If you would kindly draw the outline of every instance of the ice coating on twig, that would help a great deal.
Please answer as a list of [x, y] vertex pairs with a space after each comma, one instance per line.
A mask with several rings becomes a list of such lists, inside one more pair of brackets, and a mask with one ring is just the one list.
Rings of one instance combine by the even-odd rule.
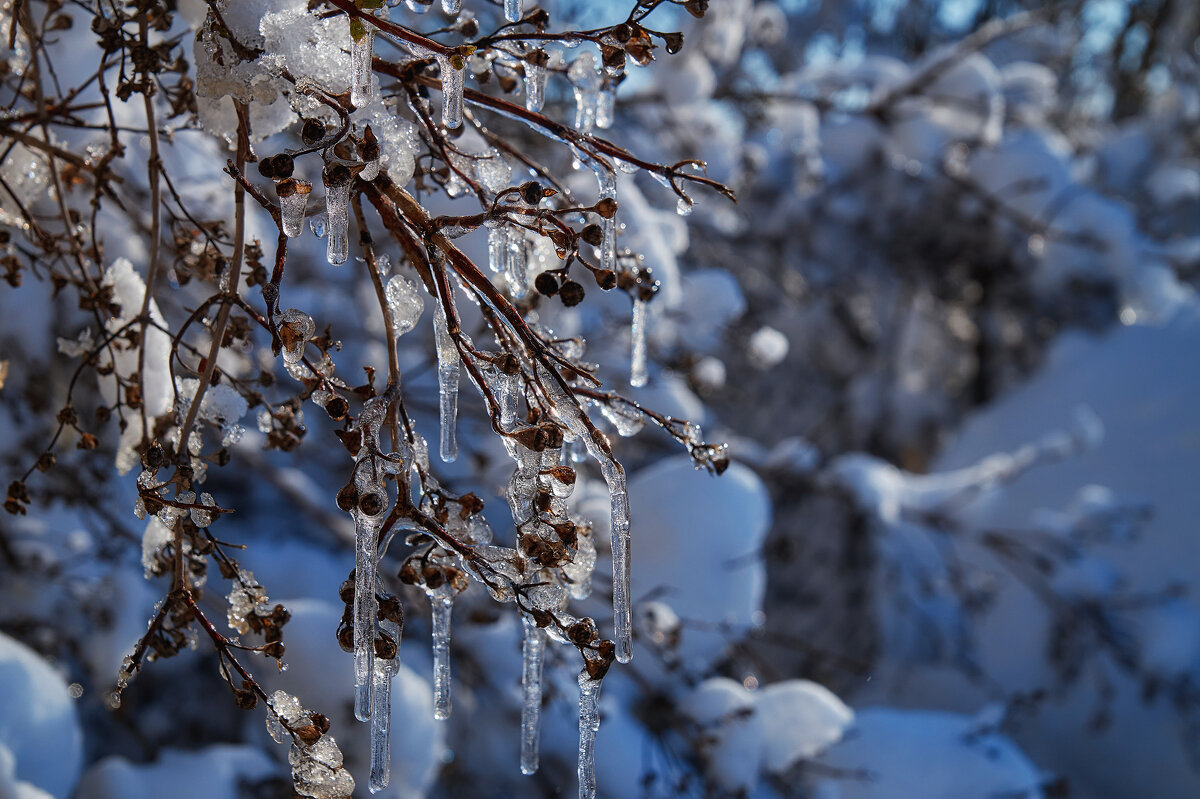
[[381, 631], [396, 644], [396, 654], [392, 659], [376, 658], [374, 665], [374, 677], [371, 720], [371, 769], [369, 785], [371, 792], [374, 793], [386, 788], [390, 780], [390, 691], [392, 679], [398, 671], [401, 634], [400, 626], [394, 621], [380, 621]]
[[442, 0], [442, 7], [445, 14], [452, 17], [457, 16], [461, 9], [462, 0]]
[[524, 65], [525, 74], [526, 106], [527, 110], [534, 112], [540, 112], [544, 104], [545, 96], [545, 88], [548, 75], [545, 62], [546, 57], [543, 51], [538, 50], [534, 52]]
[[631, 328], [632, 351], [630, 385], [634, 387], [645, 386], [648, 380], [647, 357], [646, 328], [646, 302], [639, 298], [634, 300], [632, 313]]
[[327, 255], [330, 264], [339, 265], [345, 262], [348, 256], [348, 210], [351, 181], [349, 171], [340, 164], [326, 169], [323, 174], [326, 190], [326, 210], [328, 226]]
[[580, 671], [578, 679], [580, 688], [579, 709], [579, 744], [577, 769], [580, 799], [594, 799], [596, 792], [594, 754], [595, 740], [599, 727], [598, 697], [602, 681], [592, 678], [586, 668]]
[[590, 455], [599, 464], [610, 493], [610, 518], [613, 565], [613, 591], [614, 633], [617, 660], [624, 663], [632, 659], [632, 621], [631, 604], [629, 504], [624, 469], [606, 449], [594, 437], [581, 409], [575, 399], [545, 366], [537, 364], [539, 381], [554, 405], [554, 413], [576, 438], [582, 440]]
[[351, 103], [358, 109], [370, 104], [373, 98], [373, 78], [372, 63], [375, 29], [371, 24], [351, 19]]
[[450, 654], [451, 619], [454, 596], [454, 590], [450, 585], [446, 584], [437, 589], [428, 591], [431, 604], [432, 628], [432, 646], [434, 682], [434, 717], [438, 720], [447, 720], [450, 716], [452, 703], [451, 698], [451, 677]]
[[279, 333], [282, 345], [281, 353], [286, 364], [291, 365], [299, 363], [302, 359], [306, 342], [314, 336], [316, 328], [315, 323], [309, 315], [297, 309], [286, 309], [279, 319]]
[[311, 189], [311, 183], [303, 181], [285, 182], [276, 187], [280, 202], [282, 228], [285, 235], [291, 238], [298, 237], [303, 231], [303, 224], [304, 216]]
[[453, 337], [449, 331], [444, 313], [434, 312], [436, 347], [438, 365], [440, 424], [441, 428], [440, 443], [440, 456], [445, 463], [453, 462], [457, 457], [456, 423], [460, 372], [460, 357]]
[[509, 22], [515, 22], [521, 19], [522, 11], [522, 4], [521, 0], [505, 0], [504, 5], [504, 11], [505, 19]]
[[523, 693], [521, 728], [521, 759], [520, 766], [523, 774], [532, 775], [539, 769], [539, 732], [542, 697], [542, 677], [544, 658], [544, 634], [532, 617], [526, 616], [523, 618], [524, 628], [522, 681]]
[[602, 81], [601, 73], [597, 70], [594, 55], [589, 51], [583, 51], [569, 66], [567, 76], [574, 89], [576, 108], [575, 128], [583, 133], [591, 133], [595, 126]]
[[[443, 99], [442, 122], [447, 129], [455, 129], [461, 126], [463, 109], [463, 96], [465, 72], [465, 65], [459, 56], [446, 57], [438, 55], [436, 59], [440, 67]], [[455, 67], [455, 59], [462, 65]]]

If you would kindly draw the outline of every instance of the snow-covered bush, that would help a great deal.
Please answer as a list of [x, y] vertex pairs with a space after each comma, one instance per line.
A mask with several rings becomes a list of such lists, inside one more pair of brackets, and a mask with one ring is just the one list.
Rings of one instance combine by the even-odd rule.
[[[0, 437], [9, 484], [0, 536], [0, 697], [16, 698], [0, 725], [0, 796], [287, 795], [485, 796], [544, 795], [774, 797], [1051, 796], [1071, 785], [1108, 797], [1075, 734], [1117, 728], [1104, 758], [1135, 752], [1142, 775], [1122, 778], [1126, 795], [1148, 780], [1155, 747], [1127, 739], [1148, 713], [1176, 795], [1200, 785], [1186, 761], [1200, 751], [1200, 664], [1188, 588], [1200, 576], [1141, 565], [1155, 512], [1180, 494], [1138, 489], [1131, 467], [1085, 465], [1138, 460], [1141, 444], [1120, 432], [1171, 379], [1151, 369], [1130, 398], [1102, 380], [1106, 352], [1116, 374], [1187, 348], [1200, 260], [1196, 155], [1195, 19], [1160, 1], [1022, 9], [1023, 3], [921, 4], [655, 0], [603, 3], [447, 0], [95, 0], [4, 0], [0, 184]], [[1162, 323], [1162, 338], [1129, 346], [1131, 332]], [[1082, 469], [1067, 492], [1042, 488]]]

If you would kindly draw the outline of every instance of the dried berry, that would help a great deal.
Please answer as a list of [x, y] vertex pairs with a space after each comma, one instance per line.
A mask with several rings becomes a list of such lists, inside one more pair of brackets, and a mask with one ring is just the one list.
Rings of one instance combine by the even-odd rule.
[[583, 299], [585, 294], [584, 287], [579, 283], [575, 281], [568, 281], [560, 288], [559, 295], [561, 300], [565, 306], [570, 307], [578, 305]]

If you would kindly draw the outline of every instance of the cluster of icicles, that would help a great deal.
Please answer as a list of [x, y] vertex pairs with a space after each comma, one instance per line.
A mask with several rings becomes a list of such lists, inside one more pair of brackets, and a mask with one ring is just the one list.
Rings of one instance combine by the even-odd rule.
[[[445, 720], [451, 713], [450, 619], [456, 596], [468, 586], [467, 576], [481, 583], [496, 601], [517, 603], [523, 615], [522, 715], [520, 768], [525, 775], [537, 772], [544, 651], [547, 636], [561, 643], [592, 644], [582, 650], [589, 659], [603, 659], [591, 651], [599, 641], [594, 621], [573, 617], [567, 610], [567, 601], [588, 596], [597, 553], [586, 521], [568, 516], [566, 502], [576, 483], [573, 463], [586, 452], [598, 461], [609, 487], [613, 553], [616, 658], [624, 663], [631, 657], [628, 503], [623, 469], [597, 441], [574, 397], [540, 364], [533, 367], [550, 400], [552, 423], [525, 425], [517, 415], [522, 375], [507, 373], [492, 362], [479, 357], [473, 363], [486, 388], [497, 400], [506, 445], [516, 465], [506, 495], [517, 526], [520, 549], [494, 545], [492, 530], [477, 508], [449, 498], [444, 531], [467, 550], [434, 549], [422, 555], [423, 572], [412, 571], [406, 580], [423, 586], [431, 603], [435, 718]], [[377, 791], [388, 785], [390, 684], [398, 669], [403, 617], [396, 598], [384, 594], [378, 567], [397, 528], [381, 541], [380, 532], [389, 508], [385, 477], [395, 479], [399, 492], [411, 493], [410, 475], [416, 475], [427, 493], [422, 503], [430, 503], [438, 485], [430, 473], [428, 447], [419, 433], [390, 455], [380, 451], [380, 433], [390, 398], [386, 395], [370, 400], [354, 423], [363, 441], [355, 461], [351, 511], [356, 530], [356, 559], [348, 613], [352, 623], [356, 717], [371, 724], [371, 790]], [[597, 701], [603, 669], [593, 663], [580, 671], [579, 796], [594, 797], [596, 788], [593, 753], [598, 724]], [[453, 457], [458, 361], [443, 314], [435, 312], [435, 332], [438, 339], [443, 458]], [[544, 553], [558, 551], [561, 555], [546, 563]], [[299, 312], [292, 310], [283, 315], [294, 322]], [[436, 508], [422, 504], [421, 510], [432, 515]], [[536, 444], [528, 433], [542, 433]]]
[[[496, 399], [508, 453], [517, 464], [506, 494], [518, 532], [518, 549], [493, 545], [491, 529], [475, 509], [449, 513], [444, 532], [468, 546], [469, 553], [436, 548], [429, 561], [481, 582], [497, 601], [518, 603], [524, 621], [520, 768], [528, 775], [537, 771], [543, 661], [547, 636], [562, 643], [597, 642], [594, 621], [572, 617], [566, 610], [568, 599], [588, 596], [597, 553], [586, 521], [567, 516], [566, 503], [575, 483], [573, 464], [588, 455], [598, 463], [610, 493], [615, 657], [623, 663], [631, 658], [629, 513], [624, 471], [595, 432], [571, 391], [541, 363], [531, 360], [508, 372], [497, 366], [503, 358], [479, 357], [451, 334], [441, 300], [433, 315], [439, 388], [440, 454], [446, 463], [457, 458], [456, 422], [462, 361], [470, 358], [468, 374], [480, 392]], [[414, 434], [394, 453], [381, 453], [380, 436], [390, 400], [385, 395], [368, 402], [354, 424], [363, 437], [351, 481], [356, 499], [350, 511], [356, 527], [356, 564], [346, 618], [352, 622], [356, 718], [371, 724], [371, 791], [382, 790], [389, 782], [390, 685], [398, 669], [403, 620], [396, 598], [384, 595], [378, 566], [398, 525], [381, 541], [380, 532], [390, 504], [384, 479], [395, 480], [399, 491], [411, 492], [410, 476], [420, 479], [426, 499], [436, 492], [424, 439]], [[369, 127], [355, 143], [359, 160], [347, 161], [325, 153], [325, 213], [312, 219], [313, 232], [328, 239], [328, 261], [340, 265], [348, 259], [348, 206], [354, 175], [370, 181], [380, 173], [380, 149]], [[453, 602], [467, 581], [424, 577], [419, 579], [431, 602], [434, 669], [435, 718], [447, 719], [451, 711], [450, 631]], [[526, 294], [538, 247], [516, 218], [488, 221], [489, 264], [517, 299]], [[613, 124], [613, 82], [586, 51], [573, 60], [567, 72], [576, 97], [576, 128], [584, 133]], [[579, 674], [579, 796], [595, 796], [593, 749], [599, 722], [597, 701], [603, 669], [584, 668]], [[462, 60], [401, 42], [415, 57], [436, 59], [442, 74], [442, 125], [453, 129], [462, 125], [465, 66]], [[376, 27], [352, 24], [351, 101], [359, 108], [376, 100], [371, 64]], [[419, 286], [405, 275], [390, 275], [385, 290], [396, 339], [415, 326], [425, 306]], [[523, 375], [534, 379], [544, 393], [549, 415], [541, 420], [559, 432], [534, 448], [518, 434], [534, 428], [517, 414]], [[298, 379], [315, 377], [303, 358], [305, 343], [315, 335], [316, 325], [305, 313], [292, 309], [279, 318], [296, 334], [284, 343], [283, 357], [290, 373]], [[301, 235], [311, 183], [283, 180], [278, 183], [283, 229], [289, 238]], [[571, 145], [577, 167], [588, 167], [597, 177], [600, 199], [616, 199], [616, 169], [631, 172], [637, 167], [622, 161], [609, 162]], [[544, 100], [548, 58], [543, 50], [533, 50], [524, 60], [527, 108], [540, 111]], [[631, 385], [646, 383], [645, 300], [634, 299]], [[511, 185], [511, 168], [496, 152], [473, 165], [480, 184], [495, 194]], [[601, 268], [619, 272], [616, 218], [604, 218], [598, 255]], [[565, 554], [551, 567], [530, 551], [555, 546]], [[521, 19], [521, 0], [505, 0], [505, 16], [510, 22]], [[555, 343], [565, 359], [581, 357], [581, 343]], [[325, 355], [315, 369], [329, 379], [332, 364]], [[447, 14], [457, 13], [461, 0], [442, 0]], [[429, 4], [405, 0], [411, 11], [425, 11]], [[312, 393], [319, 405], [332, 396], [323, 389]], [[596, 646], [581, 646], [586, 658], [595, 657]], [[388, 278], [387, 255], [377, 265]], [[578, 531], [564, 541], [563, 529]], [[445, 231], [452, 238], [467, 231]]]

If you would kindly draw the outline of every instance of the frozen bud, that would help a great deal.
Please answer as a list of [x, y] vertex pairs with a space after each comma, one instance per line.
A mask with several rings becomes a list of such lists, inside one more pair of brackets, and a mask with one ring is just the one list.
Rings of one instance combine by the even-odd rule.
[[269, 159], [272, 164], [272, 169], [276, 178], [281, 179], [290, 178], [294, 172], [294, 162], [292, 156], [286, 153], [281, 153]]
[[612, 219], [615, 215], [618, 209], [618, 205], [616, 200], [612, 198], [603, 198], [595, 205], [595, 212], [604, 219]]
[[386, 660], [391, 660], [395, 658], [397, 653], [397, 647], [396, 642], [386, 635], [381, 635], [374, 639], [374, 648], [376, 657]]
[[528, 181], [520, 186], [520, 194], [525, 203], [531, 205], [535, 205], [541, 200], [544, 195], [543, 187], [536, 181]]
[[345, 512], [350, 512], [358, 505], [358, 493], [357, 489], [353, 483], [348, 483], [337, 494], [336, 501], [339, 508]]
[[343, 397], [334, 397], [325, 404], [325, 409], [332, 420], [339, 421], [345, 418], [349, 410], [349, 404]]
[[555, 273], [551, 272], [542, 272], [535, 277], [534, 286], [537, 292], [545, 296], [552, 296], [558, 292], [559, 288], [559, 279]]
[[379, 603], [378, 616], [379, 620], [391, 622], [403, 626], [405, 620], [405, 616], [402, 605], [398, 597], [389, 596], [382, 599]]
[[618, 282], [617, 275], [613, 270], [605, 269], [599, 269], [594, 272], [593, 275], [598, 286], [603, 290], [607, 291], [617, 286]]
[[302, 141], [307, 145], [312, 145], [322, 140], [326, 134], [326, 129], [324, 123], [316, 119], [308, 119], [304, 121], [301, 133]]
[[594, 621], [590, 618], [583, 618], [571, 625], [567, 631], [567, 637], [573, 643], [580, 646], [586, 645], [592, 642], [598, 635], [597, 629]]
[[496, 365], [503, 374], [510, 376], [514, 376], [520, 373], [520, 361], [516, 356], [510, 353], [506, 353], [497, 360]]
[[600, 225], [590, 224], [583, 228], [580, 234], [583, 241], [588, 244], [594, 246], [599, 246], [603, 241], [603, 230]]
[[684, 43], [684, 35], [680, 32], [670, 32], [663, 35], [665, 47], [668, 53], [674, 55], [682, 50]]
[[570, 307], [576, 306], [583, 300], [585, 293], [583, 285], [575, 281], [568, 281], [560, 288], [559, 295], [561, 300], [565, 306]]
[[275, 172], [273, 159], [269, 158], [263, 158], [258, 161], [257, 167], [259, 174], [263, 177], [272, 179], [277, 177]]
[[604, 67], [611, 72], [619, 72], [624, 69], [626, 60], [626, 54], [624, 49], [615, 47], [602, 46], [601, 50]]
[[375, 488], [371, 488], [361, 493], [358, 498], [357, 505], [360, 512], [369, 517], [375, 517], [381, 515], [386, 509], [388, 504], [386, 495], [382, 490]]

